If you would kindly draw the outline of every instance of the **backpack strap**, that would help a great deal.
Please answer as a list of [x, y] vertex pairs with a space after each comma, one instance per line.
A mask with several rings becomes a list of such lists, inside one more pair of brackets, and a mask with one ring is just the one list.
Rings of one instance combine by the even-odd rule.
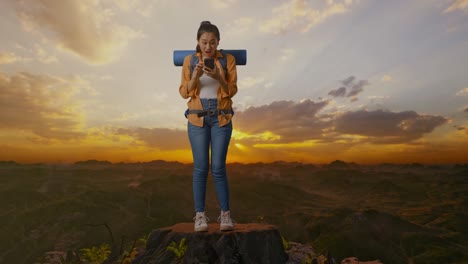
[[195, 55], [197, 54], [196, 53], [197, 52], [193, 53], [190, 61], [190, 78], [192, 78], [193, 71], [196, 66], [197, 65], [199, 61], [199, 57]]
[[[221, 52], [222, 56], [222, 57], [218, 59], [223, 69], [225, 74], [225, 76], [226, 80], [228, 75], [227, 66], [227, 61], [226, 54], [222, 49], [218, 50]], [[193, 53], [190, 62], [190, 76], [192, 76], [194, 68], [195, 68], [199, 61], [199, 57], [195, 55], [197, 54], [196, 53], [197, 52]]]
[[221, 52], [222, 56], [223, 57], [218, 59], [218, 60], [220, 63], [223, 69], [225, 74], [225, 78], [227, 79], [228, 73], [227, 68], [227, 64], [226, 59], [227, 61], [226, 54], [227, 53], [224, 53], [223, 49], [218, 50]]

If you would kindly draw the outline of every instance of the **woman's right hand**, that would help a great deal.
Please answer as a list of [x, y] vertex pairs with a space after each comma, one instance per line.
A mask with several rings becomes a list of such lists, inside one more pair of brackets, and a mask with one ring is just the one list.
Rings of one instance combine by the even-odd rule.
[[204, 73], [203, 71], [204, 65], [203, 61], [200, 61], [195, 67], [192, 74], [192, 79], [196, 79], [200, 78], [203, 74]]

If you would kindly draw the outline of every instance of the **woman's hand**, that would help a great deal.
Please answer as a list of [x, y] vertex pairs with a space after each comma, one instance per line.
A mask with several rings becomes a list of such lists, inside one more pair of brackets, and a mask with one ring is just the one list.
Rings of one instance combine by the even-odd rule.
[[214, 69], [211, 69], [207, 67], [203, 67], [203, 72], [207, 75], [215, 79], [216, 80], [220, 81], [221, 79], [221, 75], [219, 70], [216, 64], [215, 65]]
[[192, 74], [192, 79], [198, 79], [202, 76], [204, 72], [203, 67], [204, 69], [204, 65], [203, 61], [200, 61], [195, 67]]

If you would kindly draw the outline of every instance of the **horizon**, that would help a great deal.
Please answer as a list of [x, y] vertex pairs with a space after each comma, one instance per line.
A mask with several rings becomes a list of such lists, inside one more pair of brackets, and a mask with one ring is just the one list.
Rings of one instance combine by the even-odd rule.
[[[196, 33], [201, 21], [208, 20], [219, 27], [221, 37], [219, 49], [247, 49], [247, 65], [237, 67], [239, 92], [233, 97], [234, 112], [232, 137], [226, 163], [268, 163], [278, 160], [311, 164], [325, 164], [337, 159], [359, 164], [408, 163], [435, 164], [463, 164], [468, 162], [468, 78], [466, 74], [468, 63], [468, 0], [391, 1], [351, 0], [223, 1], [211, 0], [202, 5], [189, 0], [183, 2], [142, 0], [98, 1], [9, 1], [0, 2], [0, 31], [4, 41], [0, 42], [0, 143], [1, 148], [0, 159], [27, 163], [71, 163], [81, 160], [108, 160], [112, 162], [142, 162], [161, 159], [192, 163], [192, 155], [187, 133], [187, 121], [183, 115], [187, 101], [181, 98], [178, 91], [182, 69], [173, 65], [173, 50], [195, 49]], [[178, 23], [172, 23], [173, 17], [179, 17]]]
[[[370, 166], [383, 166], [387, 165], [410, 166], [451, 166], [455, 166], [459, 165], [464, 166], [468, 165], [468, 163], [421, 163], [417, 162], [399, 163], [391, 163], [387, 162], [379, 163], [358, 163], [350, 161], [338, 160], [334, 160], [326, 163], [322, 163], [302, 162], [294, 161], [274, 160], [276, 161], [264, 162], [230, 162], [225, 165], [251, 165], [262, 164], [269, 165], [281, 163], [284, 164], [316, 165], [321, 166], [327, 166], [331, 165], [336, 162], [341, 163], [341, 162], [347, 165]], [[79, 165], [79, 163], [90, 163], [94, 162], [99, 163], [110, 163], [110, 165], [127, 164], [135, 164], [142, 163], [142, 164], [155, 162], [176, 163], [187, 165], [192, 165], [194, 162], [184, 162], [173, 160], [154, 160], [146, 161], [124, 162], [126, 161], [113, 162], [106, 160], [96, 160], [93, 159], [89, 160], [80, 160], [69, 162], [57, 163], [39, 162], [27, 163], [23, 163], [12, 160], [0, 160], [0, 165], [8, 163], [15, 163], [19, 165]]]

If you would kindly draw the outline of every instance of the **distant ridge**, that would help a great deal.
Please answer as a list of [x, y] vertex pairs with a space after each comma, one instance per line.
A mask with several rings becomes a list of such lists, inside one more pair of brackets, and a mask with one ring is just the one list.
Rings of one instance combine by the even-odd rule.
[[77, 165], [112, 165], [112, 163], [108, 161], [91, 160], [88, 160], [84, 161], [78, 161], [73, 164]]
[[[304, 166], [309, 167], [345, 168], [371, 167], [392, 168], [402, 168], [415, 169], [419, 168], [440, 169], [450, 167], [461, 169], [465, 169], [468, 168], [468, 163], [462, 163], [430, 164], [424, 164], [415, 162], [409, 163], [388, 163], [388, 162], [372, 164], [360, 164], [353, 162], [347, 162], [340, 160], [335, 160], [327, 164], [315, 163], [308, 162], [286, 161], [278, 161], [266, 162], [255, 162], [249, 163], [235, 162], [227, 163], [227, 166], [271, 166], [269, 165], [278, 166], [285, 166], [300, 167]], [[35, 166], [56, 165], [166, 165], [170, 164], [185, 165], [191, 165], [194, 163], [186, 163], [175, 161], [156, 160], [139, 162], [113, 162], [105, 160], [99, 160], [92, 159], [88, 160], [78, 161], [72, 163], [56, 162], [39, 162], [29, 163], [19, 162], [12, 160], [0, 160], [0, 166], [12, 166], [31, 165]]]
[[353, 162], [349, 163], [346, 162], [341, 160], [335, 160], [327, 165], [327, 167], [334, 168], [349, 168], [356, 167], [360, 166], [358, 164]]
[[14, 161], [9, 160], [11, 161], [0, 161], [0, 166], [16, 166], [21, 165], [16, 162]]

